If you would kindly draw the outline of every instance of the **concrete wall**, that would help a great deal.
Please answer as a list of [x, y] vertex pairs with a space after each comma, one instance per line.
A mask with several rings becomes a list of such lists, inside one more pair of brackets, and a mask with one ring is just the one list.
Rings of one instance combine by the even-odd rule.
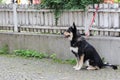
[[[41, 52], [52, 54], [52, 53], [56, 53], [58, 58], [66, 59], [70, 58], [74, 58], [74, 56], [69, 50], [69, 40], [65, 39], [63, 36], [57, 35], [51, 35], [37, 34], [17, 33], [0, 33], [0, 47], [1, 47], [6, 44], [10, 45], [9, 46], [9, 47], [11, 54], [13, 50], [22, 49], [28, 49], [35, 50]], [[120, 38], [114, 37], [90, 37], [86, 40], [94, 46], [102, 58], [104, 57], [106, 61], [107, 61], [113, 64], [120, 64]]]

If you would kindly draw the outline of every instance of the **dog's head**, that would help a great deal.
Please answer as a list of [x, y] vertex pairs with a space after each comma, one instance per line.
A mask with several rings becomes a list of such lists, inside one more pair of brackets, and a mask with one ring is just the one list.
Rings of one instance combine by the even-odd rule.
[[65, 38], [69, 38], [67, 39], [72, 40], [75, 35], [76, 35], [77, 31], [77, 29], [75, 23], [73, 23], [73, 26], [69, 27], [64, 33]]

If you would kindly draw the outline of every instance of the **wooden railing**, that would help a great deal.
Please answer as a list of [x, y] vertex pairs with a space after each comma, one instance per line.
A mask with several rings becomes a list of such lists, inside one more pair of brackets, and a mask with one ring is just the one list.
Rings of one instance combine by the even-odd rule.
[[[55, 19], [53, 10], [42, 9], [38, 9], [32, 5], [17, 5], [17, 10], [16, 8], [17, 16], [17, 21], [18, 31], [21, 32], [41, 32], [45, 33], [50, 32], [48, 33], [62, 32], [70, 26], [72, 26], [72, 25], [74, 21], [76, 25], [81, 32], [84, 32], [86, 28], [84, 27], [89, 27], [90, 23], [91, 25], [91, 19], [92, 21], [93, 14], [96, 10], [95, 9], [97, 5], [97, 4], [89, 6], [89, 7], [86, 15], [86, 11], [82, 10], [64, 10], [64, 11], [61, 15], [58, 21], [58, 25], [56, 27], [55, 23]], [[120, 9], [119, 4], [99, 4], [99, 8], [96, 15], [95, 20], [95, 22], [90, 30], [90, 31], [93, 35], [110, 36], [120, 36], [120, 16], [119, 18], [120, 13]], [[0, 5], [0, 30], [9, 30], [14, 31], [14, 24], [13, 9], [12, 4], [10, 5]], [[85, 18], [87, 15], [87, 19]]]

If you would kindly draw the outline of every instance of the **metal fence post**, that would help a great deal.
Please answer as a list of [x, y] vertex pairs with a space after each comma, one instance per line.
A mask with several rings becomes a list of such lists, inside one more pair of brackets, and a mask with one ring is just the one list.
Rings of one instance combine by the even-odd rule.
[[17, 15], [17, 4], [15, 3], [13, 3], [13, 20], [14, 24], [13, 22], [14, 26], [14, 32], [18, 32], [18, 28]]

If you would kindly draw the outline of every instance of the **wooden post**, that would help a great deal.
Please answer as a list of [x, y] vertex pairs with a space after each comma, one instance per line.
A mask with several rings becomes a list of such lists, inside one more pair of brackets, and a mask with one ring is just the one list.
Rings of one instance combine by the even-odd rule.
[[87, 10], [85, 12], [85, 17], [84, 21], [85, 29], [85, 33], [88, 37], [89, 35], [89, 30], [88, 17], [88, 7]]
[[17, 15], [17, 11], [16, 7], [17, 9], [17, 5], [14, 1], [13, 6], [13, 15], [14, 27], [14, 32], [18, 32], [18, 28]]

